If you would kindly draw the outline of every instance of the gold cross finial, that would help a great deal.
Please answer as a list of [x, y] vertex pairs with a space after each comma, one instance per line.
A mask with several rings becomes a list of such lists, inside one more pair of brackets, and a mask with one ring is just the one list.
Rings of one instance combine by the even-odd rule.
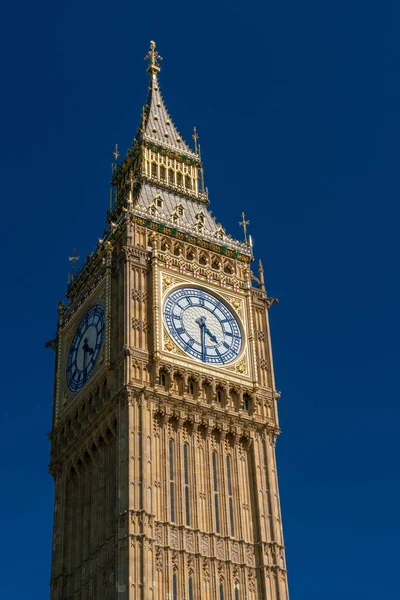
[[197, 133], [197, 129], [195, 126], [193, 129], [192, 139], [193, 138], [195, 147], [195, 151], [197, 154], [197, 140], [199, 137], [199, 135]]
[[113, 154], [115, 158], [115, 162], [119, 161], [118, 160], [118, 156], [119, 158], [120, 154], [118, 150], [118, 144], [115, 145], [115, 149], [113, 153]]
[[246, 213], [242, 212], [242, 221], [238, 224], [243, 227], [244, 233], [244, 239], [247, 244], [247, 225], [251, 224], [249, 220], [246, 221], [245, 218], [245, 214]]
[[150, 41], [150, 49], [146, 56], [145, 56], [144, 60], [149, 60], [149, 65], [147, 71], [149, 73], [154, 74], [160, 71], [160, 67], [159, 62], [163, 60], [163, 59], [156, 50], [156, 45], [154, 41]]
[[72, 278], [74, 278], [76, 262], [80, 260], [80, 258], [81, 257], [77, 256], [77, 251], [75, 247], [72, 252], [72, 256], [70, 258], [69, 256], [69, 261], [72, 262]]

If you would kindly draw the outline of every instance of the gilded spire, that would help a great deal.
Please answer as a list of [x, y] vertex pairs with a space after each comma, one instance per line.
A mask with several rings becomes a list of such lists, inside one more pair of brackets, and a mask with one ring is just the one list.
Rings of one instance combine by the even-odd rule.
[[148, 74], [154, 74], [158, 73], [161, 69], [159, 62], [163, 60], [156, 49], [156, 44], [153, 40], [150, 43], [150, 49], [144, 59], [150, 61], [147, 70]]
[[155, 41], [150, 41], [150, 49], [145, 58], [149, 62], [147, 70], [150, 76], [149, 89], [149, 94], [141, 115], [141, 125], [138, 132], [141, 137], [149, 142], [197, 160], [197, 153], [192, 151], [180, 135], [167, 110], [162, 96], [157, 76], [160, 70], [160, 62], [162, 58], [157, 51]]

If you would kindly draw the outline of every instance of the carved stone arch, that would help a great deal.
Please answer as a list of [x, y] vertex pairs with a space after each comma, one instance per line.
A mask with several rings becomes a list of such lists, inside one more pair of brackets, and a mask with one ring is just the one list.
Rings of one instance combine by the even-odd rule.
[[228, 274], [233, 275], [235, 270], [233, 261], [229, 260], [230, 259], [225, 259], [223, 262], [223, 271]]
[[183, 424], [183, 428], [185, 432], [186, 430], [186, 436], [189, 437], [193, 434], [194, 428], [194, 423], [191, 417], [187, 417], [184, 422]]
[[183, 243], [179, 242], [175, 242], [173, 248], [173, 254], [178, 257], [183, 256], [184, 251], [184, 247]]
[[191, 261], [195, 260], [197, 253], [195, 249], [192, 247], [190, 246], [187, 248], [186, 255], [187, 260]]
[[168, 420], [168, 432], [171, 437], [176, 435], [177, 432], [179, 428], [179, 416], [175, 413], [173, 414], [172, 414]]
[[220, 270], [221, 268], [221, 260], [218, 256], [214, 255], [211, 260], [211, 265], [212, 269], [216, 270]]

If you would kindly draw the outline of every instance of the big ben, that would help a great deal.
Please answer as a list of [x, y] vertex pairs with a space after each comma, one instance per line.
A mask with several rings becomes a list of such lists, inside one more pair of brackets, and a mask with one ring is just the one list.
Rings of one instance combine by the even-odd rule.
[[211, 215], [196, 131], [191, 148], [179, 133], [166, 108], [159, 86], [160, 58], [152, 41], [148, 58], [149, 91], [134, 140], [123, 161], [117, 156], [113, 167], [111, 203], [104, 232], [95, 250], [68, 284], [68, 304], [59, 303], [57, 333], [52, 345], [56, 352], [55, 386], [50, 469], [55, 486], [51, 600], [289, 600], [274, 444], [279, 431], [268, 312], [274, 300], [267, 295], [261, 261], [256, 275], [252, 270], [254, 259], [251, 243], [234, 239]]

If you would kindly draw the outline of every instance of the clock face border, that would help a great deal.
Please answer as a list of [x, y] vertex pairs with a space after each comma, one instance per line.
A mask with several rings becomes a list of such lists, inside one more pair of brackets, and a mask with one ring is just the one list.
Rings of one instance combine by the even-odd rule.
[[[208, 367], [221, 368], [230, 366], [240, 359], [246, 351], [246, 341], [245, 328], [241, 318], [238, 314], [222, 295], [215, 291], [203, 286], [183, 281], [167, 290], [162, 301], [162, 320], [166, 330], [176, 344], [189, 360], [194, 360], [198, 363]], [[231, 347], [222, 356], [217, 354], [207, 356], [207, 351], [205, 357], [205, 361], [201, 355], [199, 340], [194, 340], [186, 330], [185, 336], [192, 338], [189, 344], [184, 341], [173, 324], [172, 313], [173, 307], [170, 314], [166, 315], [166, 308], [171, 297], [180, 290], [195, 290], [211, 297], [211, 301], [222, 315], [225, 319], [213, 318], [219, 321], [228, 322], [228, 335], [233, 334]], [[206, 329], [205, 337], [212, 342], [212, 337], [218, 327], [214, 324], [213, 331]], [[216, 346], [208, 346], [208, 348], [217, 348], [224, 345], [226, 339], [230, 339], [225, 336]], [[227, 331], [220, 322], [219, 327], [225, 335]], [[211, 313], [210, 309], [205, 307], [205, 313]], [[172, 307], [176, 305], [181, 298], [171, 305]], [[191, 308], [188, 304], [182, 312], [186, 309]], [[192, 308], [197, 308], [201, 304], [197, 304]], [[228, 355], [224, 361], [222, 358]], [[191, 347], [190, 343], [196, 345]], [[199, 334], [201, 329], [199, 324]]]
[[[98, 361], [105, 338], [106, 319], [105, 318], [105, 309], [102, 304], [96, 303], [89, 307], [84, 313], [74, 331], [73, 337], [66, 355], [65, 379], [67, 388], [69, 393], [78, 394], [91, 378]], [[89, 329], [95, 330], [96, 336], [94, 347], [91, 347], [90, 342], [93, 345], [92, 335], [84, 337]], [[83, 364], [78, 366], [78, 359]], [[83, 358], [80, 357], [83, 351]], [[75, 382], [76, 374], [78, 378]], [[92, 322], [89, 321], [93, 318]]]

